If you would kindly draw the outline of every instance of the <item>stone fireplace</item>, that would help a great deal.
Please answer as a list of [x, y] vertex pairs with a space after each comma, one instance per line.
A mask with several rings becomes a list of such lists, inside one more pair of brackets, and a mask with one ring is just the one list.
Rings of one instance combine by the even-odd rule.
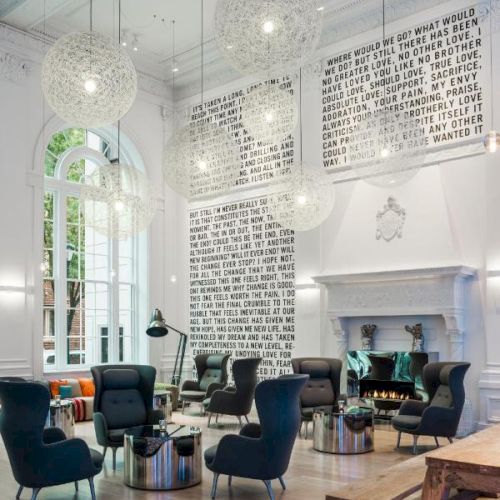
[[[464, 337], [466, 333], [464, 328], [469, 284], [475, 273], [475, 269], [465, 266], [448, 266], [443, 267], [345, 274], [324, 275], [313, 277], [315, 282], [324, 286], [328, 292], [327, 307], [327, 317], [331, 323], [336, 342], [336, 356], [345, 362], [349, 344], [349, 335], [360, 335], [359, 328], [356, 333], [349, 326], [349, 321], [367, 318], [375, 322], [378, 317], [380, 321], [402, 317], [429, 317], [429, 322], [439, 316], [444, 327], [435, 335], [446, 336], [447, 341], [441, 351], [441, 359], [460, 361], [464, 360]], [[401, 336], [405, 335], [401, 324]], [[394, 345], [394, 351], [400, 346]]]

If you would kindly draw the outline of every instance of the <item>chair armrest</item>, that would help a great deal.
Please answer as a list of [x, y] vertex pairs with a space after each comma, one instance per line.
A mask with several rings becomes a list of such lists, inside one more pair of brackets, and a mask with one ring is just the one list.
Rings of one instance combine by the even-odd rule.
[[225, 384], [220, 383], [216, 383], [214, 382], [209, 385], [206, 392], [206, 396], [204, 397], [208, 398], [211, 397], [214, 392], [225, 388]]
[[233, 393], [237, 391], [236, 387], [234, 386], [227, 386], [224, 388], [224, 392], [225, 391]]
[[207, 409], [208, 413], [233, 414], [234, 409], [234, 405], [236, 398], [235, 396], [236, 392], [218, 389], [211, 394], [209, 403]]
[[459, 416], [454, 408], [450, 408], [435, 406], [428, 406], [422, 414], [421, 421], [418, 431], [422, 434], [433, 436], [455, 436], [459, 421]]
[[244, 425], [240, 431], [239, 435], [242, 436], [253, 438], [260, 438], [261, 434], [261, 428], [260, 424], [254, 423], [249, 423], [245, 425]]
[[192, 391], [196, 391], [200, 390], [198, 381], [189, 380], [185, 380], [187, 381], [184, 381], [181, 388], [181, 392], [190, 390]]
[[148, 425], [156, 425], [160, 422], [158, 421], [165, 419], [165, 415], [163, 410], [157, 409], [153, 409], [148, 413], [148, 417], [147, 421]]
[[98, 412], [94, 412], [93, 417], [94, 426], [96, 434], [97, 442], [102, 446], [106, 447], [108, 444], [108, 429], [107, 422], [105, 417], [102, 413]]
[[412, 400], [407, 400], [402, 403], [398, 413], [400, 415], [404, 415], [421, 416], [426, 408], [428, 408], [428, 404], [424, 402], [420, 401]]
[[66, 440], [67, 438], [63, 430], [57, 427], [50, 427], [43, 430], [43, 440], [44, 444], [50, 444]]

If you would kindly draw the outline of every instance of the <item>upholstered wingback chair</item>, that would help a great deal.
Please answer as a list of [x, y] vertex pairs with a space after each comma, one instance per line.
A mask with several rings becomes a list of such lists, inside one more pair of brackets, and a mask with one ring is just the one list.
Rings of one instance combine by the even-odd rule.
[[300, 425], [299, 395], [308, 379], [308, 375], [296, 375], [292, 374], [261, 382], [256, 386], [255, 398], [260, 424], [251, 423], [244, 426], [241, 430], [239, 435], [229, 434], [223, 436], [218, 445], [208, 448], [204, 455], [206, 467], [214, 473], [212, 488], [212, 500], [216, 495], [217, 483], [220, 474], [228, 475], [230, 486], [232, 476], [261, 480], [265, 483], [270, 499], [274, 499], [271, 481], [278, 478], [284, 490], [285, 484], [282, 476], [287, 470], [293, 447]]
[[342, 367], [342, 361], [332, 358], [317, 358], [295, 358], [291, 360], [293, 372], [297, 374], [307, 374], [309, 377], [300, 395], [301, 417], [306, 427], [305, 437], [308, 438], [308, 423], [312, 421], [314, 411], [331, 411], [335, 409], [340, 395], [340, 382]]
[[50, 394], [47, 388], [40, 384], [17, 381], [13, 382], [0, 381], [0, 399], [2, 403], [0, 423], [0, 433], [3, 439], [14, 477], [20, 486], [16, 498], [20, 497], [23, 488], [33, 488], [31, 499], [35, 500], [42, 488], [74, 482], [77, 489], [79, 480], [88, 480], [91, 488], [91, 498], [95, 500], [93, 477], [102, 470], [103, 457], [99, 452], [90, 449], [82, 439], [67, 439], [63, 431], [55, 427], [44, 429], [50, 402]]
[[203, 402], [205, 399], [210, 397], [215, 390], [222, 389], [226, 386], [228, 376], [227, 369], [227, 365], [230, 355], [221, 353], [215, 354], [202, 354], [198, 355], [194, 358], [198, 380], [188, 380], [183, 383], [180, 394], [180, 399], [182, 402], [182, 409], [184, 412], [185, 402], [191, 402], [200, 403], [202, 414], [204, 409]]
[[257, 384], [257, 370], [262, 358], [246, 358], [244, 359], [238, 359], [233, 362], [232, 369], [234, 385], [221, 390], [216, 390], [209, 399], [205, 400], [206, 410], [209, 414], [208, 424], [210, 427], [211, 418], [213, 414], [220, 415], [218, 414], [237, 416], [241, 424], [241, 417], [244, 416], [248, 423], [248, 415], [251, 410], [254, 397], [255, 388]]
[[104, 365], [91, 367], [91, 372], [95, 383], [94, 412], [93, 418], [97, 441], [104, 449], [104, 456], [109, 446], [113, 452], [113, 470], [116, 470], [116, 452], [119, 447], [123, 447], [124, 433], [127, 428], [148, 424], [157, 424], [163, 416], [162, 410], [153, 410], [153, 399], [156, 371], [155, 367], [144, 365]]
[[436, 362], [425, 365], [423, 369], [423, 382], [429, 397], [429, 402], [409, 400], [402, 403], [398, 415], [392, 419], [392, 425], [398, 432], [397, 448], [399, 447], [402, 432], [413, 435], [413, 452], [417, 453], [417, 437], [423, 435], [435, 437], [436, 445], [440, 446], [437, 437], [446, 437], [451, 442], [456, 433], [462, 412], [465, 399], [464, 380], [465, 374], [471, 363], [459, 362]]

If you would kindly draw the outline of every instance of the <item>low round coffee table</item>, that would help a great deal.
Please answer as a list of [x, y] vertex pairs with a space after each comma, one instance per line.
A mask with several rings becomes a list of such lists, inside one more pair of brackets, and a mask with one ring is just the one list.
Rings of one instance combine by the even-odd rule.
[[202, 466], [202, 459], [201, 430], [197, 428], [172, 424], [167, 426], [166, 431], [160, 431], [158, 426], [148, 425], [130, 428], [125, 431], [124, 440], [124, 483], [135, 488], [151, 490], [170, 490], [191, 487], [201, 482]]
[[374, 439], [373, 412], [372, 408], [354, 407], [345, 410], [343, 413], [333, 413], [320, 411], [313, 414], [314, 431], [313, 438], [313, 445], [314, 449], [319, 451], [338, 454], [356, 454], [369, 452], [374, 450]]

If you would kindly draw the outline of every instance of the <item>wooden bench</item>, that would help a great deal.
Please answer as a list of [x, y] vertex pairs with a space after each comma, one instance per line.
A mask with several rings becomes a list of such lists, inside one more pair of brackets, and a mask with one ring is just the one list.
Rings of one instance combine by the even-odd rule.
[[426, 471], [425, 464], [425, 455], [421, 455], [405, 461], [389, 468], [384, 472], [375, 476], [353, 482], [331, 494], [326, 494], [326, 500], [400, 500], [408, 497], [419, 491], [422, 487]]

